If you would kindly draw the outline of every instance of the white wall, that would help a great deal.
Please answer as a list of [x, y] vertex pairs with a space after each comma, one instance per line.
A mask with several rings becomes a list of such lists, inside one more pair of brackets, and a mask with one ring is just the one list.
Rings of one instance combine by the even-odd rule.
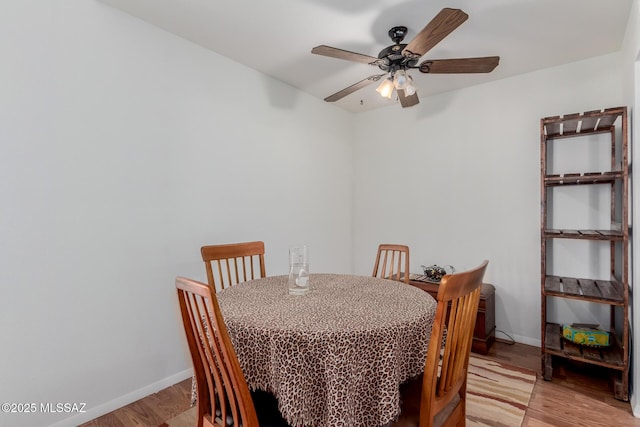
[[1, 203], [0, 226], [0, 402], [87, 402], [87, 414], [0, 414], [1, 426], [76, 425], [187, 377], [190, 364], [178, 314], [173, 281], [177, 274], [207, 280], [198, 249], [204, 244], [260, 239], [266, 241], [267, 274], [285, 274], [289, 244], [308, 243], [313, 271], [351, 272], [352, 116], [280, 83], [97, 2], [81, 0], [21, 0], [0, 6], [0, 191]]
[[544, 117], [623, 105], [619, 54], [613, 54], [423, 99], [418, 106], [403, 110], [399, 105], [358, 115], [356, 121], [354, 208], [354, 249], [355, 273], [365, 273], [370, 269], [372, 248], [381, 242], [410, 244], [412, 270], [419, 273], [421, 264], [451, 264], [461, 270], [474, 267], [484, 259], [491, 261], [484, 279], [496, 286], [496, 328], [505, 331], [519, 342], [540, 345], [540, 194], [539, 120]]

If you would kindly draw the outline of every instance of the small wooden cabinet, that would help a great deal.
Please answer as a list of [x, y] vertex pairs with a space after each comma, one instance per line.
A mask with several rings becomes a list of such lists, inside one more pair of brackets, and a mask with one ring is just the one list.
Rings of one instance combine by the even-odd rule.
[[[481, 294], [474, 332], [472, 347], [473, 352], [486, 355], [495, 340], [495, 287], [491, 284], [486, 283], [482, 285]], [[413, 279], [410, 279], [410, 284], [427, 292], [435, 298], [438, 292], [438, 284], [424, 281], [414, 280], [419, 275], [412, 275]]]
[[474, 352], [486, 355], [495, 340], [495, 332], [496, 328], [495, 321], [495, 287], [491, 284], [486, 283], [482, 285], [481, 294], [475, 327], [472, 348]]

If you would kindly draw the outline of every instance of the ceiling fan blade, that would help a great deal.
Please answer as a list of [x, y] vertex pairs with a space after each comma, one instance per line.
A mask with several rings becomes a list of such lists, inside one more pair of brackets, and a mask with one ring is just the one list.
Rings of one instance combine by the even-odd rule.
[[386, 74], [381, 74], [379, 75], [373, 75], [366, 78], [344, 89], [329, 96], [324, 99], [327, 102], [334, 102], [372, 83], [380, 80]]
[[413, 95], [407, 96], [405, 96], [405, 92], [401, 89], [402, 90], [397, 90], [398, 97], [401, 104], [402, 108], [410, 107], [419, 103], [419, 99], [416, 91]]
[[443, 8], [411, 41], [403, 50], [402, 53], [405, 56], [412, 56], [418, 58], [422, 56], [453, 31], [465, 21], [468, 19], [468, 15], [460, 9]]
[[370, 64], [375, 64], [379, 59], [375, 57], [370, 56], [345, 50], [332, 47], [324, 45], [314, 47], [311, 51], [311, 53], [346, 60], [363, 63]]
[[429, 60], [424, 61], [419, 65], [419, 70], [424, 73], [488, 73], [494, 70], [499, 63], [500, 56], [492, 56], [488, 57], [465, 58], [453, 59]]

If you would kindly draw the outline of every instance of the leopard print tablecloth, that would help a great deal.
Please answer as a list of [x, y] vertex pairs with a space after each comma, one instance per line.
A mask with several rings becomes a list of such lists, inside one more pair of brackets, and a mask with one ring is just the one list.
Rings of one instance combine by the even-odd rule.
[[217, 293], [221, 310], [240, 363], [250, 388], [271, 391], [277, 396], [281, 412], [292, 426], [329, 426], [370, 427], [385, 425], [399, 414], [399, 384], [422, 372], [436, 306], [435, 300], [428, 293], [402, 283], [362, 276], [319, 274], [310, 276], [310, 292], [303, 296], [288, 295], [287, 276], [276, 276], [235, 285]]

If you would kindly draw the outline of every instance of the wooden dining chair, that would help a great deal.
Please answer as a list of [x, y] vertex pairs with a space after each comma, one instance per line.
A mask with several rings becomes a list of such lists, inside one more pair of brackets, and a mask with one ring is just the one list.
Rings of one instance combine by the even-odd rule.
[[475, 322], [483, 278], [488, 263], [486, 259], [477, 267], [471, 270], [444, 276], [441, 280], [437, 296], [438, 303], [428, 348], [424, 372], [421, 376], [406, 383], [401, 386], [401, 413], [399, 419], [390, 426], [395, 427], [407, 427], [466, 426], [466, 397], [467, 375]]
[[214, 289], [209, 285], [178, 276], [175, 283], [184, 327], [193, 364], [197, 396], [197, 427], [216, 427], [238, 426], [247, 427], [283, 427], [287, 425], [277, 409], [277, 401], [274, 396], [266, 392], [250, 392], [225, 325], [217, 300]]
[[372, 276], [375, 277], [385, 278], [409, 283], [409, 247], [405, 245], [389, 244], [380, 244], [378, 250], [375, 262]]
[[266, 276], [264, 259], [265, 249], [264, 242], [260, 241], [250, 242], [216, 245], [203, 246], [201, 249], [202, 258], [205, 264], [208, 282], [214, 288], [220, 290], [238, 283], [259, 278], [263, 278]]

